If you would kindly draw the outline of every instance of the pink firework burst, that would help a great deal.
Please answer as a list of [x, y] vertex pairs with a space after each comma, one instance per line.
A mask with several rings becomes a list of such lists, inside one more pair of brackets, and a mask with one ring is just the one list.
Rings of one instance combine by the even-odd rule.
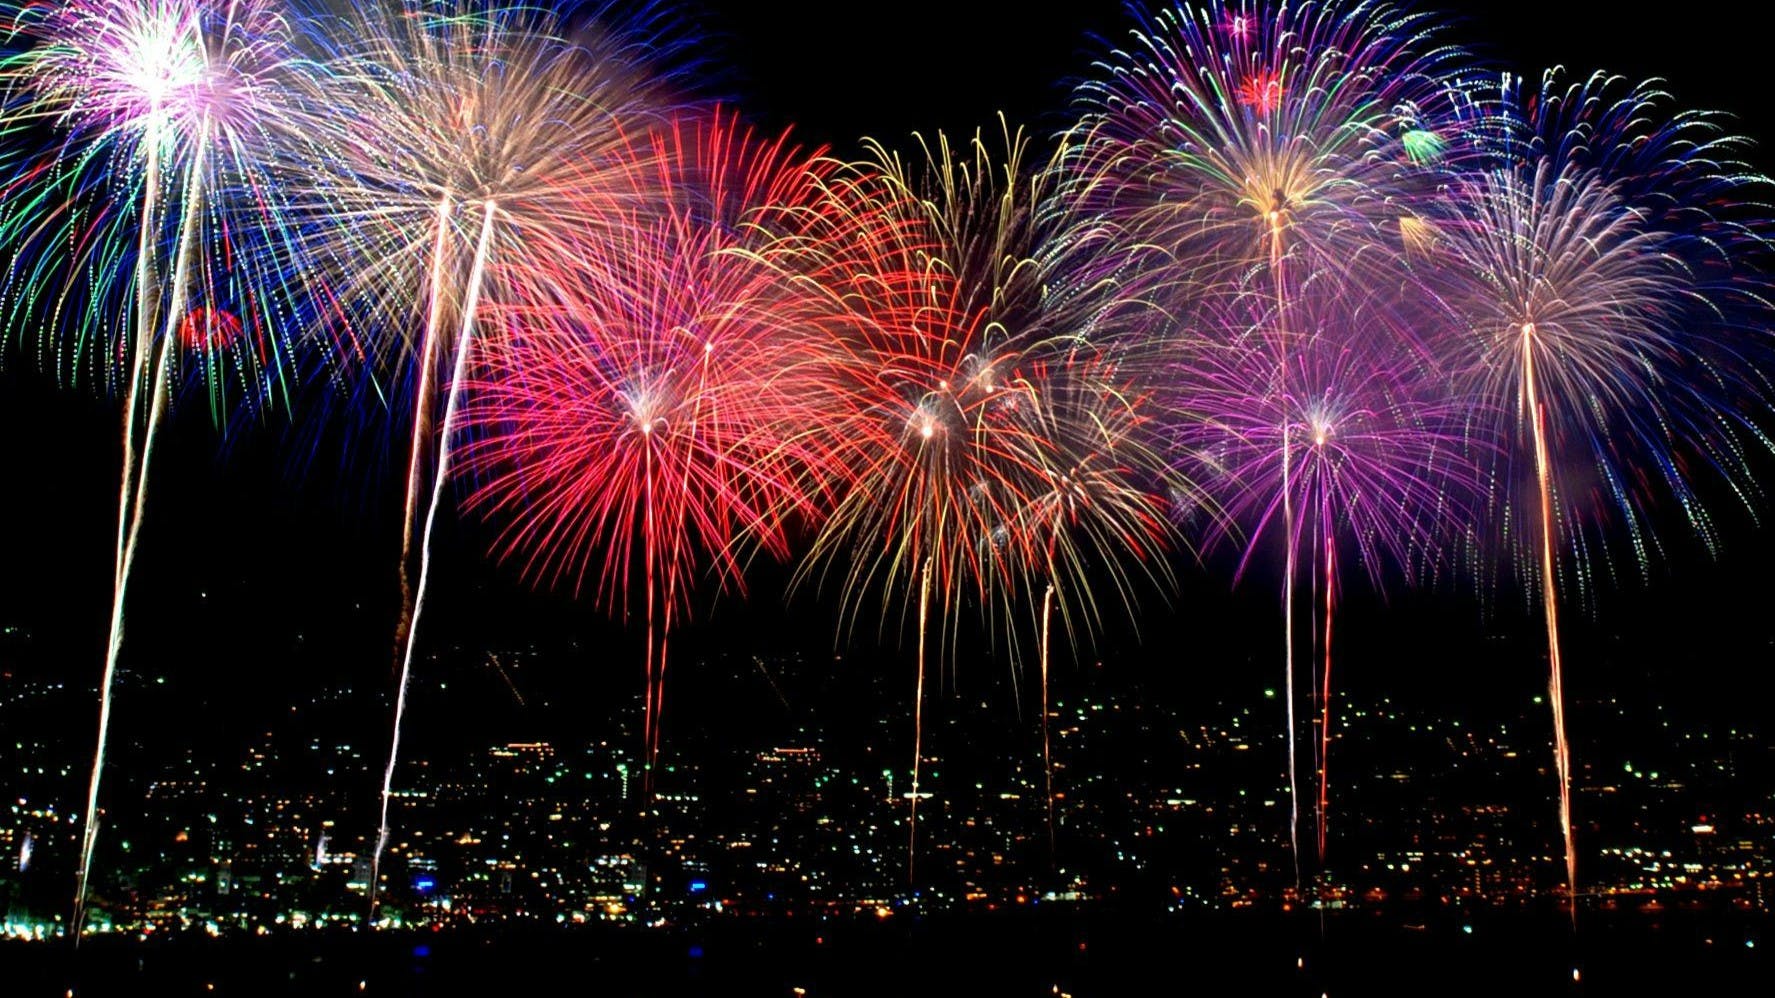
[[1298, 300], [1287, 326], [1278, 326], [1262, 293], [1243, 294], [1211, 313], [1217, 321], [1208, 339], [1182, 344], [1167, 395], [1173, 419], [1172, 451], [1180, 476], [1200, 484], [1226, 514], [1210, 537], [1240, 549], [1238, 575], [1279, 544], [1285, 549], [1288, 642], [1293, 646], [1295, 565], [1307, 566], [1300, 586], [1311, 594], [1315, 713], [1318, 853], [1322, 863], [1326, 847], [1334, 624], [1350, 561], [1378, 589], [1391, 571], [1413, 576], [1436, 569], [1480, 505], [1481, 479], [1465, 429], [1476, 411], [1471, 397], [1451, 391], [1451, 378], [1393, 337], [1399, 303], [1376, 300], [1341, 286], [1316, 288]]
[[667, 640], [700, 575], [713, 574], [719, 585], [743, 588], [742, 566], [751, 551], [787, 556], [784, 518], [804, 502], [777, 430], [804, 421], [805, 400], [788, 391], [781, 372], [795, 368], [796, 340], [781, 329], [793, 285], [749, 250], [766, 224], [814, 197], [824, 162], [780, 139], [762, 139], [723, 113], [681, 121], [634, 141], [628, 176], [654, 203], [572, 254], [573, 263], [533, 283], [551, 293], [491, 310], [498, 329], [471, 390], [465, 421], [478, 432], [464, 459], [479, 482], [468, 503], [503, 524], [497, 547], [535, 580], [590, 590], [597, 602], [626, 619], [638, 611], [646, 626], [646, 740], [650, 763], [657, 751]]

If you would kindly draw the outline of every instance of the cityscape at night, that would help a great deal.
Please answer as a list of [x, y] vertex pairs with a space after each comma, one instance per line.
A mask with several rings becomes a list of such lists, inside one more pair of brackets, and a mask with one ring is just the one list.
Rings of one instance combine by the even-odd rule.
[[[1334, 864], [1301, 898], [1290, 875], [1278, 728], [1265, 718], [1276, 691], [1173, 708], [1085, 681], [1078, 696], [1053, 704], [1059, 805], [1050, 838], [1039, 757], [1011, 711], [982, 703], [953, 704], [931, 741], [976, 750], [932, 757], [925, 818], [932, 843], [917, 887], [906, 876], [907, 774], [894, 751], [904, 740], [896, 712], [840, 732], [816, 724], [813, 709], [780, 709], [732, 740], [689, 732], [664, 759], [651, 800], [643, 798], [629, 710], [587, 720], [610, 737], [594, 742], [473, 742], [411, 759], [417, 787], [400, 793], [401, 839], [393, 846], [387, 918], [413, 929], [507, 922], [669, 924], [764, 916], [883, 919], [1050, 904], [1190, 912], [1301, 904], [1333, 910], [1402, 907], [1450, 919], [1549, 903], [1560, 896], [1555, 834], [1543, 817], [1514, 805], [1546, 778], [1534, 703], [1461, 722], [1385, 701], [1352, 704], [1336, 740], [1354, 780], [1341, 797], [1348, 827], [1332, 839]], [[373, 750], [347, 742], [342, 718], [374, 698], [341, 686], [324, 690], [248, 740], [237, 759], [205, 759], [193, 751], [128, 780], [151, 805], [139, 823], [123, 824], [101, 885], [105, 931], [265, 931], [358, 925], [364, 918], [368, 862], [361, 788], [373, 784]], [[1603, 910], [1677, 907], [1766, 912], [1775, 872], [1768, 845], [1775, 756], [1758, 730], [1671, 722], [1654, 705], [1610, 700], [1576, 705], [1595, 741], [1577, 788], [1596, 847], [1586, 867], [1585, 904]], [[79, 764], [74, 746], [20, 718], [52, 716], [69, 691], [57, 683], [17, 683], [6, 704], [13, 759], [52, 763], [10, 768], [7, 854], [23, 857], [8, 885], [10, 935], [54, 933], [66, 887], [57, 876], [79, 841], [56, 789]], [[826, 693], [820, 707], [865, 719], [867, 701], [895, 702], [880, 682]], [[782, 681], [809, 683], [805, 663], [775, 662]]]
[[1746, 993], [1775, 979], [1775, 528], [1775, 192], [1759, 35], [1719, 17], [1636, 21], [1608, 3], [1458, 5], [1427, 0], [1107, 0], [1048, 10], [996, 0], [849, 10], [820, 2], [440, 0], [0, 0], [0, 894], [0, 996], [1012, 996]]
[[[685, 667], [711, 694], [676, 720], [651, 796], [641, 791], [637, 697], [611, 700], [564, 723], [544, 675], [552, 654], [509, 648], [483, 658], [439, 656], [415, 703], [434, 710], [455, 695], [485, 704], [474, 723], [438, 726], [409, 760], [379, 918], [412, 938], [493, 937], [542, 930], [672, 939], [714, 953], [723, 933], [765, 923], [795, 934], [789, 948], [866, 933], [891, 937], [930, 923], [999, 926], [1030, 918], [1075, 928], [1106, 918], [1194, 935], [1202, 924], [1288, 913], [1329, 920], [1328, 948], [1388, 925], [1413, 935], [1494, 942], [1525, 921], [1558, 934], [1563, 900], [1557, 826], [1537, 799], [1548, 778], [1542, 699], [1531, 688], [1451, 709], [1415, 694], [1351, 696], [1333, 740], [1344, 780], [1328, 839], [1328, 865], [1296, 889], [1286, 833], [1286, 777], [1276, 689], [1251, 683], [1197, 696], [1100, 665], [1073, 675], [1051, 705], [1056, 813], [1047, 825], [1037, 719], [1004, 682], [940, 698], [929, 735], [919, 881], [908, 882], [905, 695], [885, 676], [847, 674], [846, 662], [791, 656], [720, 657]], [[118, 819], [95, 890], [104, 938], [335, 941], [364, 926], [377, 749], [364, 737], [387, 696], [335, 680], [312, 687], [286, 707], [180, 733], [134, 732], [117, 786], [146, 802], [138, 815]], [[1724, 710], [1718, 719], [1660, 705], [1657, 672], [1621, 666], [1605, 692], [1573, 702], [1574, 725], [1585, 733], [1575, 799], [1588, 846], [1580, 905], [1586, 925], [1672, 926], [1694, 950], [1736, 972], [1757, 966], [1775, 886], [1775, 750], [1751, 711]], [[6, 931], [14, 939], [54, 938], [66, 916], [66, 869], [79, 848], [68, 777], [82, 761], [74, 718], [87, 698], [32, 666], [31, 634], [7, 634], [8, 797]], [[759, 994], [829, 979], [837, 992], [870, 992], [867, 975], [798, 958], [745, 978]], [[149, 713], [183, 718], [221, 708], [171, 676], [142, 674], [129, 695]], [[1030, 964], [1057, 985], [1102, 974], [1077, 955]]]

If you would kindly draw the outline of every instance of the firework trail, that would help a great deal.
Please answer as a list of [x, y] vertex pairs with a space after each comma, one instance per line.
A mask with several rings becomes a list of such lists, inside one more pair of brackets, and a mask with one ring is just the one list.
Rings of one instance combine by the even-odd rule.
[[[1760, 337], [1744, 324], [1745, 315], [1764, 313], [1765, 279], [1742, 268], [1763, 240], [1733, 215], [1766, 182], [1733, 160], [1743, 142], [1720, 130], [1711, 116], [1673, 111], [1657, 89], [1598, 74], [1575, 84], [1549, 72], [1534, 92], [1507, 78], [1496, 106], [1503, 140], [1492, 169], [1472, 172], [1454, 186], [1438, 249], [1459, 319], [1458, 363], [1469, 375], [1472, 393], [1499, 415], [1489, 426], [1477, 419], [1474, 434], [1497, 442], [1492, 501], [1531, 583], [1539, 586], [1547, 636], [1561, 833], [1574, 919], [1577, 864], [1571, 810], [1571, 765], [1558, 615], [1562, 569], [1581, 594], [1594, 589], [1594, 558], [1604, 553], [1603, 521], [1621, 522], [1642, 572], [1661, 545], [1650, 529], [1650, 506], [1672, 500], [1710, 551], [1718, 543], [1716, 525], [1696, 490], [1697, 476], [1716, 478], [1747, 504], [1754, 496], [1749, 450], [1770, 446], [1756, 419], [1768, 407], [1769, 389], [1757, 380]], [[1533, 462], [1524, 467], [1519, 450], [1530, 446]]]
[[378, 891], [380, 859], [389, 837], [388, 810], [394, 773], [397, 764], [415, 646], [411, 638], [411, 629], [419, 620], [424, 608], [432, 560], [430, 541], [454, 453], [447, 444], [456, 427], [461, 400], [460, 387], [466, 382], [476, 311], [498, 213], [497, 201], [488, 198], [484, 206], [484, 218], [468, 280], [468, 295], [464, 302], [451, 379], [452, 390], [448, 394], [441, 432], [437, 468], [426, 510], [417, 591], [412, 607], [408, 632], [403, 643], [389, 758], [384, 771], [379, 831], [372, 859], [371, 880], [368, 889], [373, 914]]
[[916, 882], [917, 830], [917, 809], [920, 796], [920, 777], [922, 762], [922, 746], [924, 695], [928, 643], [926, 639], [931, 589], [931, 560], [927, 558], [920, 572], [918, 622], [919, 641], [916, 654], [917, 658], [914, 704], [914, 751], [911, 772], [911, 790], [909, 800], [908, 829], [908, 882]]
[[1044, 775], [1044, 797], [1047, 814], [1047, 826], [1050, 856], [1056, 852], [1055, 807], [1049, 714], [1049, 659], [1051, 614], [1055, 588], [1051, 583], [1043, 593], [1040, 632], [1040, 673], [1042, 728], [1042, 751]]
[[[312, 340], [329, 361], [349, 410], [392, 396], [412, 412], [400, 572], [402, 599], [393, 642], [399, 670], [394, 724], [371, 872], [376, 881], [390, 832], [388, 810], [414, 656], [414, 638], [431, 570], [430, 540], [451, 462], [453, 413], [461, 408], [465, 378], [443, 378], [471, 371], [483, 306], [537, 300], [583, 234], [603, 232], [629, 207], [607, 195], [625, 168], [615, 160], [627, 128], [646, 127], [667, 97], [666, 84], [649, 59], [668, 56], [672, 44], [652, 21], [571, 27], [539, 8], [462, 0], [443, 3], [389, 0], [319, 20], [313, 35], [332, 74], [310, 98], [316, 105], [343, 109], [327, 123], [323, 142], [333, 154], [325, 169], [307, 179], [307, 200], [297, 206], [313, 236], [304, 253], [326, 291], [326, 309], [313, 325]], [[443, 426], [433, 415], [443, 392]], [[411, 576], [416, 545], [420, 575]], [[368, 891], [374, 911], [379, 883]]]
[[1055, 359], [1035, 365], [1031, 378], [1040, 398], [1035, 420], [1048, 446], [1043, 480], [1008, 531], [1007, 545], [1027, 586], [1044, 585], [1038, 625], [1043, 714], [1043, 749], [1051, 846], [1054, 816], [1048, 712], [1051, 617], [1056, 607], [1074, 653], [1102, 627], [1106, 607], [1115, 607], [1126, 622], [1138, 628], [1136, 609], [1141, 589], [1168, 590], [1173, 585], [1166, 552], [1177, 539], [1156, 489], [1162, 482], [1195, 495], [1195, 487], [1185, 474], [1166, 475], [1161, 453], [1150, 445], [1155, 414], [1151, 395], [1137, 390], [1120, 363], [1107, 359], [1099, 349], [1080, 342]]
[[[1325, 856], [1332, 710], [1333, 630], [1346, 550], [1378, 590], [1390, 568], [1411, 577], [1433, 569], [1476, 505], [1480, 479], [1464, 430], [1473, 413], [1468, 399], [1450, 391], [1445, 372], [1424, 365], [1417, 352], [1400, 348], [1398, 306], [1328, 282], [1299, 296], [1281, 344], [1265, 293], [1254, 291], [1225, 304], [1212, 335], [1173, 348], [1174, 370], [1164, 404], [1171, 413], [1168, 449], [1181, 469], [1216, 497], [1225, 515], [1210, 540], [1239, 549], [1238, 577], [1268, 549], [1276, 533], [1313, 567], [1314, 614], [1317, 806], [1317, 845], [1321, 866]], [[1288, 392], [1273, 392], [1275, 370], [1286, 363]]]
[[[213, 417], [221, 419], [231, 381], [251, 410], [275, 396], [284, 371], [290, 306], [269, 304], [273, 290], [297, 299], [280, 192], [272, 179], [278, 165], [304, 155], [308, 110], [288, 98], [290, 82], [310, 68], [295, 52], [292, 33], [277, 6], [244, 0], [228, 3], [161, 0], [141, 3], [10, 4], [0, 8], [7, 34], [25, 46], [0, 62], [0, 83], [7, 97], [6, 137], [37, 149], [0, 193], [0, 235], [11, 249], [1, 304], [11, 324], [32, 335], [45, 365], [74, 380], [89, 369], [125, 396], [114, 588], [96, 744], [85, 815], [72, 932], [79, 939], [86, 903], [117, 666], [124, 639], [125, 610], [146, 502], [148, 476], [160, 427], [169, 412], [181, 366], [205, 388]], [[160, 263], [171, 235], [170, 282], [163, 284]], [[247, 343], [241, 318], [245, 314], [260, 334]], [[182, 173], [168, 198], [168, 180]]]
[[469, 422], [478, 432], [466, 455], [480, 481], [468, 504], [504, 524], [496, 547], [538, 582], [567, 582], [626, 620], [639, 592], [644, 629], [645, 735], [648, 782], [659, 748], [669, 638], [700, 573], [713, 574], [719, 586], [743, 589], [743, 567], [753, 551], [788, 557], [784, 518], [808, 505], [779, 430], [805, 421], [805, 403], [787, 392], [778, 372], [795, 366], [798, 338], [783, 332], [781, 314], [793, 314], [794, 287], [754, 252], [770, 227], [813, 202], [830, 164], [786, 141], [758, 136], [727, 112], [684, 118], [636, 140], [628, 158], [636, 190], [651, 192], [657, 202], [597, 242], [588, 241], [551, 280], [556, 297], [496, 310], [507, 330], [476, 383]]
[[[1431, 18], [1387, 3], [1333, 2], [1295, 6], [1246, 2], [1182, 6], [1141, 17], [1128, 49], [1113, 51], [1076, 95], [1084, 114], [1068, 169], [1075, 202], [1110, 221], [1124, 245], [1150, 248], [1149, 267], [1166, 275], [1179, 310], [1261, 274], [1272, 287], [1274, 322], [1287, 325], [1293, 292], [1323, 274], [1366, 287], [1398, 283], [1401, 255], [1392, 247], [1409, 233], [1456, 147], [1449, 129], [1462, 121], [1463, 53], [1439, 41]], [[1292, 537], [1286, 539], [1283, 601], [1292, 845], [1298, 884], [1299, 809], [1294, 687], [1296, 548]], [[1283, 528], [1293, 530], [1292, 449], [1282, 448]], [[1269, 379], [1277, 395], [1289, 394], [1287, 356], [1278, 352], [1278, 371]]]

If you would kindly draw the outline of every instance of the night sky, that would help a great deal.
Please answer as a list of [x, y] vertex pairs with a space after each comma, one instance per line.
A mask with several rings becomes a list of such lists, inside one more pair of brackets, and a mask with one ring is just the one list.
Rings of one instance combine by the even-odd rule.
[[[127, 660], [204, 689], [191, 704], [251, 718], [322, 678], [390, 683], [388, 650], [395, 603], [400, 494], [393, 467], [328, 451], [295, 461], [284, 422], [234, 437], [222, 458], [204, 413], [194, 406], [180, 417], [154, 478]], [[727, 74], [716, 85], [766, 127], [795, 123], [799, 135], [850, 156], [862, 134], [902, 145], [911, 130], [968, 133], [1001, 110], [1045, 139], [1066, 124], [1068, 81], [1087, 73], [1094, 55], [1123, 36], [1129, 21], [1118, 3], [1079, 2], [1039, 14], [1023, 3], [958, 1], [863, 4], [733, 2], [704, 4], [687, 15], [708, 38], [702, 58]], [[30, 630], [29, 649], [12, 648], [20, 668], [64, 673], [71, 683], [96, 683], [101, 663], [116, 512], [119, 406], [85, 388], [59, 389], [8, 343], [0, 388], [0, 624]], [[1693, 711], [1751, 711], [1769, 690], [1771, 564], [1775, 531], [1719, 504], [1729, 547], [1713, 562], [1670, 520], [1668, 554], [1644, 586], [1629, 575], [1568, 630], [1570, 682], [1580, 698], [1607, 683], [1635, 684]], [[1763, 33], [1713, 8], [1651, 19], [1627, 16], [1618, 3], [1504, 2], [1450, 18], [1450, 36], [1499, 67], [1535, 74], [1547, 63], [1667, 78], [1681, 103], [1735, 112], [1739, 130], [1763, 141], [1758, 166], [1775, 166], [1775, 119], [1762, 100], [1766, 77]], [[1452, 579], [1426, 593], [1391, 592], [1384, 602], [1353, 587], [1345, 634], [1348, 684], [1460, 707], [1474, 697], [1531, 695], [1546, 679], [1535, 649], [1539, 626], [1523, 596], [1510, 590], [1476, 597], [1471, 581]], [[1232, 594], [1226, 565], [1195, 566], [1179, 556], [1180, 592], [1145, 594], [1138, 646], [1128, 628], [1114, 630], [1080, 668], [1125, 669], [1178, 694], [1260, 688], [1280, 679], [1275, 590], [1261, 573]], [[533, 639], [582, 667], [577, 694], [638, 692], [640, 628], [620, 629], [562, 594], [536, 594], [482, 558], [486, 529], [452, 519], [441, 526], [436, 616], [421, 640], [432, 649], [498, 647]], [[733, 648], [830, 653], [832, 606], [807, 592], [784, 610], [782, 570], [757, 571], [749, 603], [726, 596], [674, 643], [673, 696], [695, 704], [704, 651]], [[841, 668], [896, 663], [912, 681], [907, 651], [859, 649]], [[1001, 660], [959, 682], [996, 685], [1006, 669]], [[523, 675], [521, 686], [550, 689], [562, 676]]]

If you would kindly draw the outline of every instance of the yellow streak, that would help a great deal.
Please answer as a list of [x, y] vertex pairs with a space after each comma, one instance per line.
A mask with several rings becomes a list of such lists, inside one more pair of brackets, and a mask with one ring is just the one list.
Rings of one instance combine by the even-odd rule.
[[928, 557], [923, 565], [920, 592], [919, 617], [919, 641], [917, 653], [917, 676], [915, 688], [914, 721], [914, 757], [912, 771], [912, 791], [909, 822], [908, 882], [915, 881], [917, 816], [922, 748], [922, 713], [926, 666], [926, 636], [931, 583], [931, 562]]
[[415, 401], [403, 526], [400, 568], [401, 604], [394, 641], [395, 655], [403, 655], [413, 618], [413, 590], [410, 576], [413, 544], [423, 486], [422, 472], [427, 441], [432, 428], [431, 401], [435, 394], [439, 353], [439, 332], [442, 322], [444, 295], [444, 269], [448, 253], [449, 217], [453, 207], [452, 195], [446, 191], [436, 208], [436, 232], [429, 277], [430, 299], [427, 322], [420, 348], [420, 381]]
[[1040, 665], [1043, 754], [1048, 833], [1051, 860], [1055, 852], [1055, 812], [1051, 753], [1049, 707], [1049, 659], [1051, 610], [1055, 594], [1054, 584], [1050, 583], [1046, 589], [1043, 600]]
[[1570, 753], [1565, 726], [1559, 633], [1549, 447], [1546, 439], [1543, 410], [1538, 397], [1533, 347], [1536, 330], [1533, 322], [1522, 325], [1522, 353], [1526, 402], [1534, 436], [1540, 505], [1542, 592], [1548, 640], [1550, 672], [1550, 697], [1554, 721], [1556, 766], [1559, 783], [1559, 814], [1565, 854], [1566, 880], [1572, 920], [1576, 920], [1575, 842], [1571, 820], [1571, 790]]

